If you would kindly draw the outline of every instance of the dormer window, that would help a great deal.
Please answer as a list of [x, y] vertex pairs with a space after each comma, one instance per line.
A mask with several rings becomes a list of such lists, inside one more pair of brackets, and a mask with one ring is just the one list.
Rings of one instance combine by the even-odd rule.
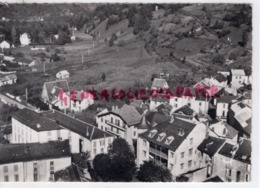
[[157, 130], [153, 129], [155, 130], [152, 130], [150, 131], [148, 136], [151, 138], [153, 138], [157, 132]]
[[174, 137], [173, 136], [169, 136], [169, 138], [168, 136], [165, 142], [166, 146], [167, 145], [171, 144], [174, 139]]
[[183, 136], [185, 134], [184, 129], [180, 128], [178, 130], [178, 134], [179, 136]]
[[166, 135], [165, 133], [160, 133], [158, 136], [157, 141], [161, 142], [164, 138]]

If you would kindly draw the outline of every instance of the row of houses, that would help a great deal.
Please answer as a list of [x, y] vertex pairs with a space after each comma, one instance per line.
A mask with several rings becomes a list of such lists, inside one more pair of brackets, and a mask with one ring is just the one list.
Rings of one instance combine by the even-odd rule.
[[17, 82], [17, 79], [16, 72], [6, 72], [0, 71], [0, 87], [5, 85], [9, 85], [13, 84]]
[[[30, 36], [26, 33], [23, 33], [20, 37], [19, 39], [21, 44], [21, 46], [26, 46], [30, 44], [31, 42]], [[1, 48], [3, 52], [3, 49], [10, 49], [12, 47], [11, 44], [6, 41], [2, 41], [0, 44], [0, 48]]]

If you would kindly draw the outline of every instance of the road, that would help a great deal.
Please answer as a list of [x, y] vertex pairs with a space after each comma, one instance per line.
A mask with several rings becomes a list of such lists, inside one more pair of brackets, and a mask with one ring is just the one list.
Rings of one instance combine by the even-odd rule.
[[0, 94], [0, 98], [3, 99], [8, 103], [15, 105], [20, 109], [27, 108], [32, 110], [36, 110], [32, 108], [20, 103], [14, 99], [12, 99], [2, 94]]

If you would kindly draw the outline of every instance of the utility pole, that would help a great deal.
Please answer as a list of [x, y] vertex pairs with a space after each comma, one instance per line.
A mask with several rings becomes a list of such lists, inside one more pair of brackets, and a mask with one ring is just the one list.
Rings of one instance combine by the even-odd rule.
[[43, 63], [43, 71], [45, 74], [45, 60]]
[[82, 65], [84, 62], [84, 57], [82, 52]]

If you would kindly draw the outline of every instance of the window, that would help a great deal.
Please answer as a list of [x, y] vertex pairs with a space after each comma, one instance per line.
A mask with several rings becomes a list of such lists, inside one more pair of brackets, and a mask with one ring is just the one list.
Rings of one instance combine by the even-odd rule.
[[93, 152], [94, 155], [96, 155], [96, 149], [94, 149]]
[[193, 152], [193, 151], [192, 147], [190, 150], [189, 148], [189, 156], [191, 156]]
[[147, 152], [145, 151], [143, 151], [144, 158], [145, 157], [146, 157]]
[[100, 140], [100, 146], [104, 146], [105, 144], [105, 140]]
[[223, 104], [223, 108], [225, 108], [225, 104]]
[[192, 160], [189, 160], [188, 163], [188, 167], [191, 167], [192, 165]]
[[146, 146], [146, 142], [147, 141], [143, 140], [143, 146], [147, 147]]
[[4, 181], [7, 182], [9, 181], [9, 176], [7, 175], [4, 176]]
[[19, 175], [17, 174], [16, 173], [14, 178], [17, 183], [19, 180]]
[[175, 108], [178, 108], [178, 104], [175, 104]]
[[96, 141], [93, 141], [93, 147], [96, 147]]
[[111, 117], [111, 123], [113, 123], [113, 117]]
[[226, 135], [226, 128], [224, 128], [223, 131], [223, 135]]
[[230, 168], [226, 167], [226, 174], [227, 176], [231, 176], [232, 172], [232, 170]]
[[202, 104], [203, 103], [199, 102], [199, 106], [202, 106]]
[[37, 163], [34, 163], [33, 166], [34, 180], [34, 181], [38, 181], [38, 168]]
[[184, 163], [182, 163], [181, 165], [180, 163], [180, 168], [183, 169], [184, 167]]
[[194, 144], [193, 143], [193, 138], [190, 138], [190, 145]]
[[194, 161], [194, 166], [196, 166], [196, 161]]
[[54, 161], [50, 161], [50, 174], [53, 174], [54, 172]]
[[176, 103], [178, 100], [178, 98], [175, 98]]
[[134, 130], [133, 135], [136, 136], [136, 131], [135, 132]]
[[103, 123], [103, 118], [101, 118], [101, 122]]
[[158, 131], [154, 129], [150, 131], [148, 136], [151, 138], [155, 137], [154, 136], [157, 132]]
[[103, 126], [101, 126], [101, 130], [103, 130]]
[[104, 148], [101, 148], [101, 153], [104, 153]]
[[17, 172], [18, 170], [18, 165], [14, 165], [14, 171]]
[[172, 136], [170, 136], [166, 138], [165, 144], [167, 145], [171, 144], [174, 139], [174, 137]]
[[245, 181], [248, 182], [249, 180], [249, 175], [247, 173], [246, 176]]
[[181, 158], [184, 158], [184, 152], [181, 153]]
[[165, 133], [160, 133], [158, 136], [157, 141], [161, 142], [164, 138], [166, 135]]
[[112, 141], [111, 138], [109, 138], [108, 141], [109, 145]]
[[172, 152], [170, 152], [170, 158], [173, 158], [174, 157], [174, 153]]
[[8, 166], [4, 166], [3, 169], [4, 173], [8, 173]]
[[172, 170], [174, 165], [170, 163], [169, 169]]

